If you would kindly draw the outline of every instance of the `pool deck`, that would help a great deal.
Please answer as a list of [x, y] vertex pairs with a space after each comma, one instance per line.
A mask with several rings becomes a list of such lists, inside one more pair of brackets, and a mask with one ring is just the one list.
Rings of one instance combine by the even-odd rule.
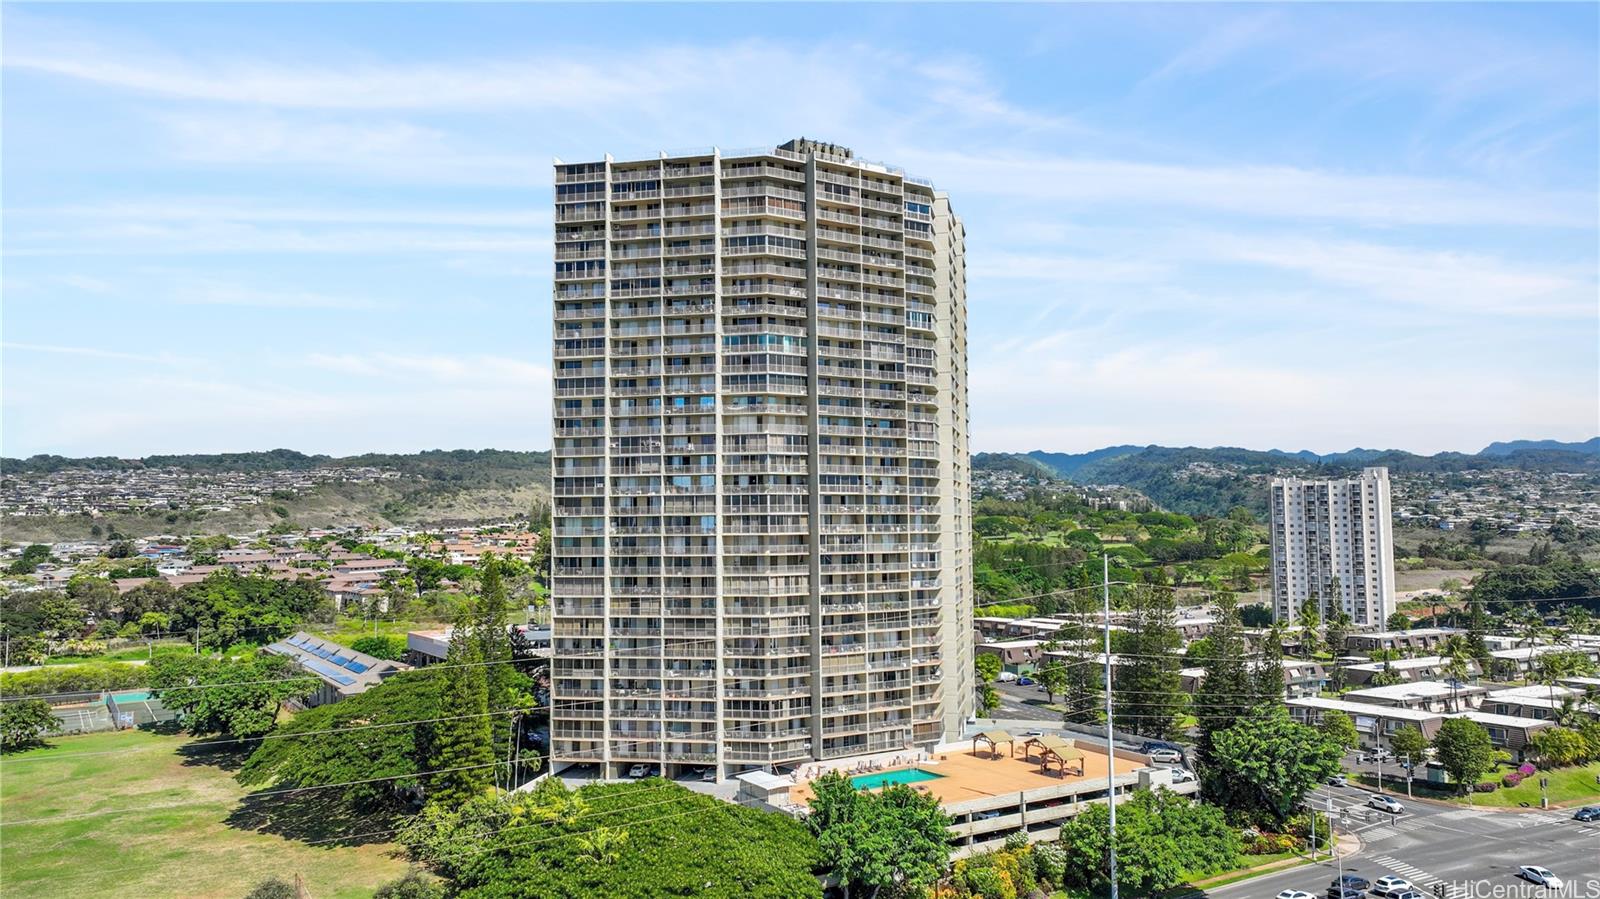
[[[973, 753], [971, 747], [934, 752], [931, 761], [923, 761], [901, 768], [919, 768], [942, 776], [936, 779], [921, 781], [911, 784], [912, 788], [931, 793], [946, 807], [971, 800], [1089, 781], [1103, 785], [1107, 776], [1106, 756], [1081, 742], [1078, 747], [1085, 752], [1082, 775], [1070, 771], [1063, 776], [1054, 772], [1042, 775], [1036, 755], [1032, 761], [1023, 760], [1020, 745], [1017, 756], [1011, 757], [1004, 743], [997, 758], [984, 747]], [[808, 781], [790, 790], [791, 802], [808, 804], [814, 794]], [[1120, 758], [1114, 761], [1116, 775], [1130, 774], [1146, 765], [1134, 761]]]

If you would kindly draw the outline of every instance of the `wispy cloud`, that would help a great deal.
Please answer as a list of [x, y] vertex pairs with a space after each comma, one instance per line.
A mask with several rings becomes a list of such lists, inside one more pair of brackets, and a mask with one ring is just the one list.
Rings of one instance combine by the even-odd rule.
[[1197, 40], [1185, 47], [1167, 62], [1140, 82], [1136, 89], [1147, 89], [1169, 79], [1199, 75], [1212, 70], [1245, 50], [1261, 45], [1281, 33], [1281, 15], [1274, 11], [1254, 11], [1248, 14], [1234, 17], [1207, 31]]
[[1351, 241], [1253, 235], [1200, 237], [1200, 244], [1221, 258], [1298, 271], [1334, 284], [1359, 288], [1369, 296], [1426, 307], [1443, 313], [1566, 318], [1593, 321], [1596, 311], [1597, 285], [1592, 271], [1526, 268], [1484, 255], [1448, 251], [1424, 250]]
[[169, 365], [184, 362], [182, 358], [168, 354], [150, 355], [86, 346], [39, 344], [8, 341], [0, 344], [0, 348], [8, 351], [73, 356], [116, 361]]
[[986, 156], [949, 152], [930, 153], [907, 147], [903, 155], [916, 158], [918, 170], [932, 173], [939, 185], [969, 195], [994, 195], [1099, 208], [1115, 205], [1120, 209], [1178, 208], [1212, 213], [1310, 221], [1333, 220], [1375, 225], [1484, 225], [1594, 228], [1596, 196], [1584, 192], [1513, 191], [1438, 178], [1334, 172], [1295, 166], [1236, 166], [1165, 164], [1104, 159], [998, 155]]

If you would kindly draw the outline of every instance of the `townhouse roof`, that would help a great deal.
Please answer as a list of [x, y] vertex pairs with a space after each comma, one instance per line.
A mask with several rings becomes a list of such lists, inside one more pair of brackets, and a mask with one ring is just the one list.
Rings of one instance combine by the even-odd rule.
[[1399, 659], [1383, 662], [1366, 662], [1345, 666], [1349, 670], [1357, 670], [1375, 672], [1383, 670], [1387, 668], [1393, 670], [1408, 670], [1417, 668], [1436, 667], [1445, 664], [1442, 656], [1425, 656], [1412, 658]]
[[1546, 719], [1536, 719], [1517, 716], [1497, 714], [1473, 710], [1453, 714], [1446, 717], [1465, 718], [1484, 725], [1529, 729], [1554, 725], [1553, 721]]
[[1342, 711], [1348, 714], [1372, 717], [1382, 717], [1419, 722], [1435, 720], [1443, 716], [1437, 713], [1391, 706], [1386, 706], [1320, 697], [1304, 697], [1286, 700], [1288, 706]]
[[1484, 692], [1486, 688], [1464, 684], [1452, 685], [1446, 682], [1434, 681], [1418, 681], [1420, 682], [1397, 684], [1365, 688], [1348, 691], [1343, 696], [1395, 701], [1416, 700], [1423, 701], [1456, 697]]

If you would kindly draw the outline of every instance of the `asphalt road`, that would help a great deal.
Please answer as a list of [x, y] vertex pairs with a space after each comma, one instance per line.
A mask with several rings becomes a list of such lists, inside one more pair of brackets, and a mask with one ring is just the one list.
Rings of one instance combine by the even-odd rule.
[[997, 682], [995, 686], [1000, 697], [1000, 705], [991, 716], [997, 719], [1016, 719], [1047, 721], [1058, 724], [1062, 717], [1060, 712], [1043, 708], [1047, 700], [1046, 694], [1038, 690], [1037, 685], [1019, 686], [1013, 682]]
[[[1430, 897], [1435, 883], [1445, 884], [1445, 896], [1457, 899], [1504, 899], [1556, 896], [1515, 877], [1519, 865], [1544, 865], [1567, 882], [1559, 897], [1600, 897], [1600, 822], [1586, 824], [1572, 820], [1572, 811], [1495, 811], [1406, 800], [1403, 794], [1397, 796], [1407, 809], [1397, 817], [1364, 808], [1370, 793], [1353, 787], [1324, 787], [1312, 801], [1324, 810], [1331, 795], [1340, 833], [1355, 832], [1362, 840], [1362, 849], [1342, 861], [1342, 872], [1359, 874], [1370, 881], [1385, 875], [1403, 876]], [[1271, 899], [1284, 889], [1300, 889], [1322, 898], [1340, 868], [1332, 861], [1306, 866], [1206, 891], [1202, 895], [1224, 899]]]

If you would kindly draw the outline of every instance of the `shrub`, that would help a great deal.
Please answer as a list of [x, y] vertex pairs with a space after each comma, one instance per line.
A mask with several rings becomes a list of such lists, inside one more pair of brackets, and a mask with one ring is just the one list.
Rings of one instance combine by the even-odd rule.
[[1505, 788], [1514, 788], [1523, 781], [1523, 776], [1515, 772], [1506, 774], [1502, 777], [1501, 782]]
[[1534, 765], [1530, 763], [1522, 763], [1518, 768], [1516, 773], [1525, 778], [1533, 775], [1537, 772]]
[[48, 666], [30, 671], [0, 674], [0, 693], [7, 697], [79, 692], [94, 692], [148, 686], [147, 667], [122, 663], [98, 662], [74, 665]]
[[1493, 782], [1481, 782], [1474, 785], [1473, 791], [1479, 793], [1492, 793], [1497, 789], [1498, 785]]
[[1063, 884], [1068, 858], [1068, 849], [1058, 842], [1038, 843], [1032, 847], [1031, 854], [1033, 855], [1038, 876], [1055, 886], [1059, 886]]
[[382, 659], [397, 661], [404, 660], [408, 647], [406, 637], [397, 635], [371, 635], [357, 638], [350, 643], [350, 649]]

